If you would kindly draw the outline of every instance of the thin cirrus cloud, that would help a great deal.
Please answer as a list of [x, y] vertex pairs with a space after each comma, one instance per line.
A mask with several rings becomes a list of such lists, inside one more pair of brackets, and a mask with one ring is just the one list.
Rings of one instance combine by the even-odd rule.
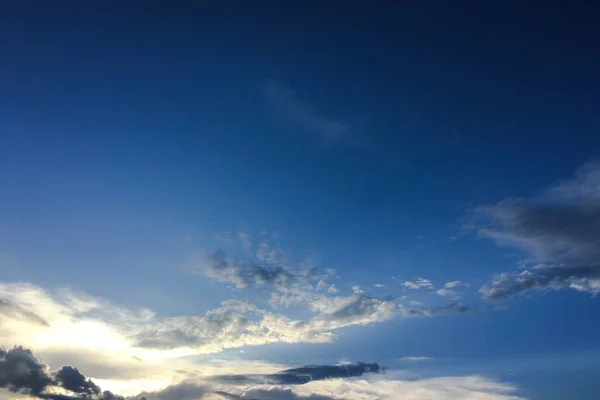
[[482, 236], [493, 239], [498, 245], [516, 247], [526, 252], [530, 256], [522, 262], [526, 268], [520, 271], [499, 274], [490, 282], [482, 287], [480, 291], [486, 299], [504, 299], [515, 295], [544, 290], [558, 290], [568, 288], [593, 294], [600, 293], [600, 162], [585, 165], [579, 169], [573, 179], [556, 184], [535, 200], [507, 200], [494, 205], [480, 207], [475, 210], [475, 221], [474, 225]]
[[299, 96], [297, 92], [284, 82], [271, 79], [264, 82], [264, 92], [266, 99], [270, 106], [282, 116], [323, 140], [330, 143], [349, 144], [356, 142], [356, 136], [352, 123], [327, 117], [322, 114], [313, 106]]

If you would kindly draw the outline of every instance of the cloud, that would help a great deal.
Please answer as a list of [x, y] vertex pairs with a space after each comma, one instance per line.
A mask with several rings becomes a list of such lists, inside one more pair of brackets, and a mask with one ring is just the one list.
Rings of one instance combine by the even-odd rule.
[[436, 291], [436, 294], [442, 296], [455, 296], [456, 294], [455, 289], [459, 288], [465, 284], [461, 281], [452, 281], [446, 283], [443, 288]]
[[400, 313], [404, 316], [425, 316], [429, 317], [445, 315], [461, 314], [473, 311], [472, 307], [456, 302], [449, 302], [448, 304], [435, 306], [425, 307], [418, 309], [411, 309], [407, 308], [402, 305], [399, 306]]
[[341, 379], [311, 381], [303, 385], [257, 385], [211, 386], [204, 383], [185, 382], [158, 392], [141, 394], [149, 400], [190, 400], [194, 399], [267, 400], [381, 400], [412, 399], [447, 400], [461, 399], [478, 400], [524, 400], [516, 394], [517, 388], [509, 384], [499, 382], [478, 376], [446, 377], [407, 380], [402, 378], [402, 374], [389, 373], [384, 377], [375, 375]]
[[[17, 346], [9, 350], [0, 349], [0, 387], [5, 388], [12, 392], [28, 394], [30, 397], [54, 400], [85, 399], [112, 400], [124, 400], [124, 398], [107, 391], [102, 392], [98, 386], [84, 376], [75, 368], [66, 366], [53, 373], [50, 372], [49, 367], [37, 358], [32, 351], [21, 346]], [[56, 388], [63, 389], [74, 395], [57, 393]]]
[[38, 395], [42, 393], [46, 387], [52, 383], [53, 381], [47, 366], [39, 361], [31, 351], [20, 346], [9, 350], [0, 349], [0, 386], [16, 392], [25, 390], [33, 395]]
[[431, 360], [434, 358], [422, 356], [406, 356], [408, 357], [403, 357], [399, 359], [402, 361], [408, 361], [412, 362], [425, 361]]
[[55, 379], [62, 387], [75, 393], [90, 396], [100, 394], [100, 389], [97, 385], [80, 373], [78, 369], [70, 366], [64, 366], [54, 374]]
[[300, 320], [258, 307], [248, 299], [226, 300], [218, 307], [198, 315], [185, 315], [160, 317], [150, 310], [127, 308], [80, 293], [64, 290], [49, 292], [31, 284], [17, 283], [0, 283], [0, 298], [5, 298], [25, 312], [36, 311], [48, 324], [43, 325], [34, 320], [10, 314], [0, 320], [0, 329], [4, 343], [11, 345], [21, 343], [43, 353], [53, 366], [68, 365], [80, 365], [86, 374], [105, 381], [113, 381], [121, 379], [138, 381], [140, 386], [153, 391], [158, 381], [168, 384], [177, 374], [164, 372], [165, 363], [173, 364], [177, 358], [191, 355], [216, 353], [228, 349], [279, 343], [327, 343], [336, 340], [340, 330], [349, 327], [380, 323], [396, 317], [430, 316], [463, 313], [470, 309], [455, 302], [442, 306], [406, 309], [390, 297], [375, 297], [363, 293], [346, 296], [333, 296], [328, 293], [313, 290], [308, 282], [276, 287], [276, 294], [282, 298], [305, 302], [313, 316]]
[[349, 143], [353, 141], [353, 127], [351, 123], [344, 121], [331, 119], [322, 115], [312, 106], [306, 102], [288, 85], [282, 82], [272, 80], [268, 80], [265, 84], [265, 96], [270, 105], [283, 116], [298, 124], [300, 126], [328, 142]]
[[[382, 376], [383, 369], [376, 363], [357, 363], [341, 365], [325, 365], [291, 368], [264, 374], [244, 374], [200, 376], [175, 383], [154, 391], [144, 391], [128, 398], [142, 400], [213, 400], [224, 399], [267, 400], [358, 400], [370, 399], [387, 400], [401, 398], [425, 398], [435, 400], [447, 400], [461, 398], [476, 400], [519, 400], [514, 386], [476, 376], [431, 378], [406, 380], [400, 371], [391, 371]], [[122, 396], [109, 391], [102, 392], [74, 367], [64, 367], [53, 373], [30, 351], [19, 347], [4, 352], [0, 360], [0, 376], [1, 380], [0, 400], [16, 399], [23, 400], [41, 399], [56, 400], [125, 400]], [[199, 372], [206, 367], [199, 365]], [[24, 388], [28, 393], [18, 392]]]
[[242, 395], [236, 395], [221, 391], [215, 392], [228, 399], [237, 400], [311, 400], [336, 400], [336, 398], [322, 395], [299, 395], [295, 393], [290, 389], [280, 388], [273, 388], [271, 389], [252, 389], [247, 391]]
[[17, 304], [15, 304], [9, 300], [0, 298], [0, 317], [4, 316], [8, 316], [12, 319], [24, 319], [31, 322], [44, 326], [49, 326], [47, 322], [42, 318], [33, 312], [22, 307]]
[[273, 263], [265, 265], [260, 265], [256, 262], [248, 263], [228, 258], [223, 251], [218, 250], [213, 254], [201, 254], [196, 261], [197, 268], [196, 272], [220, 282], [229, 283], [233, 284], [236, 288], [241, 289], [247, 288], [253, 286], [263, 286], [286, 285], [298, 278], [298, 276], [281, 265], [273, 265]]
[[423, 278], [419, 278], [415, 281], [407, 281], [403, 283], [404, 286], [409, 289], [416, 290], [418, 289], [433, 290], [433, 284], [428, 280]]
[[497, 275], [492, 282], [482, 287], [480, 291], [485, 298], [494, 299], [506, 298], [516, 294], [525, 293], [537, 290], [555, 290], [570, 288], [594, 294], [600, 293], [600, 163], [587, 164], [579, 170], [573, 180], [560, 183], [548, 189], [540, 199], [532, 200], [509, 200], [490, 206], [480, 207], [475, 212], [477, 231], [483, 236], [495, 240], [499, 245], [517, 247], [528, 253], [530, 257], [522, 263], [527, 267], [524, 271]]
[[308, 383], [314, 381], [329, 379], [339, 379], [362, 376], [367, 373], [379, 373], [385, 370], [378, 363], [364, 363], [360, 362], [355, 364], [335, 365], [322, 365], [308, 366], [284, 370], [272, 374], [252, 375], [234, 375], [218, 376], [214, 378], [216, 381], [229, 383], [239, 385], [246, 385], [250, 384], [257, 385], [261, 384], [278, 385], [299, 385]]

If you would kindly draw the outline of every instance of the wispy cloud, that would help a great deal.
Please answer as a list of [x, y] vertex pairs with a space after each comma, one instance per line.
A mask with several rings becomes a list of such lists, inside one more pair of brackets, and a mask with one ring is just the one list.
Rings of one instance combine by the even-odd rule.
[[275, 80], [266, 80], [264, 87], [265, 95], [269, 104], [283, 116], [327, 142], [350, 145], [356, 143], [356, 137], [353, 125], [349, 122], [326, 117], [308, 102], [300, 97], [298, 93], [287, 84], [283, 82]]
[[474, 214], [478, 219], [475, 225], [482, 236], [493, 239], [500, 245], [518, 247], [529, 254], [529, 258], [524, 261], [525, 270], [499, 274], [491, 282], [480, 289], [485, 298], [492, 299], [506, 298], [516, 294], [540, 290], [571, 288], [580, 291], [595, 294], [600, 292], [600, 163], [592, 163], [581, 168], [572, 180], [560, 183], [548, 189], [541, 198], [533, 200], [508, 200], [491, 206], [479, 207]]
[[399, 360], [404, 361], [417, 362], [422, 361], [426, 361], [434, 359], [430, 357], [420, 356], [407, 356], [399, 359]]

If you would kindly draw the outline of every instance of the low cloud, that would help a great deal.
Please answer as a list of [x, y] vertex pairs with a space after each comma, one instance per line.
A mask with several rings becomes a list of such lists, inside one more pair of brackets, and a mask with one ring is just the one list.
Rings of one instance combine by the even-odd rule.
[[475, 214], [478, 231], [482, 236], [495, 240], [499, 245], [517, 247], [530, 255], [523, 263], [526, 268], [519, 272], [498, 274], [489, 284], [483, 286], [480, 291], [487, 299], [501, 299], [538, 290], [556, 290], [568, 288], [593, 294], [600, 293], [600, 163], [594, 163], [582, 167], [571, 181], [562, 182], [547, 190], [541, 198], [534, 200], [510, 200], [477, 209]]
[[[69, 366], [65, 366], [55, 372], [51, 372], [48, 366], [40, 361], [30, 350], [20, 346], [8, 350], [0, 349], [0, 387], [15, 393], [27, 394], [31, 397], [52, 400], [87, 399], [110, 400], [124, 400], [124, 397], [116, 395], [108, 391], [102, 392], [100, 388], [76, 369]], [[69, 394], [59, 394], [52, 390], [56, 388], [65, 389]]]

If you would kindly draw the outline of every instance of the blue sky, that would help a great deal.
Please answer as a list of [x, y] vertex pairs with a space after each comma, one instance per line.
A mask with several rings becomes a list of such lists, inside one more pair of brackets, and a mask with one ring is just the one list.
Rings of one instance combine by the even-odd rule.
[[[243, 389], [190, 380], [179, 373], [157, 373], [160, 365], [203, 375], [265, 373], [301, 365], [374, 362], [387, 368], [387, 384], [371, 372], [367, 381], [351, 378], [290, 387], [295, 399], [363, 398], [366, 390], [382, 390], [372, 398], [389, 399], [403, 385], [424, 398], [524, 399], [594, 399], [599, 392], [600, 281], [600, 164], [597, 103], [600, 38], [592, 5], [481, 5], [472, 1], [423, 5], [347, 2], [322, 4], [232, 1], [209, 3], [68, 2], [61, 5], [33, 1], [6, 3], [0, 15], [0, 179], [0, 343], [9, 349], [20, 344], [33, 351], [49, 371], [71, 363], [101, 386], [127, 397], [145, 390], [147, 398], [184, 399], [175, 389], [191, 383], [200, 399], [222, 390], [237, 398], [263, 395], [264, 385]], [[285, 385], [270, 387], [270, 400], [286, 398]], [[146, 361], [144, 372], [136, 373], [129, 355]], [[353, 386], [343, 393], [337, 383]]]

